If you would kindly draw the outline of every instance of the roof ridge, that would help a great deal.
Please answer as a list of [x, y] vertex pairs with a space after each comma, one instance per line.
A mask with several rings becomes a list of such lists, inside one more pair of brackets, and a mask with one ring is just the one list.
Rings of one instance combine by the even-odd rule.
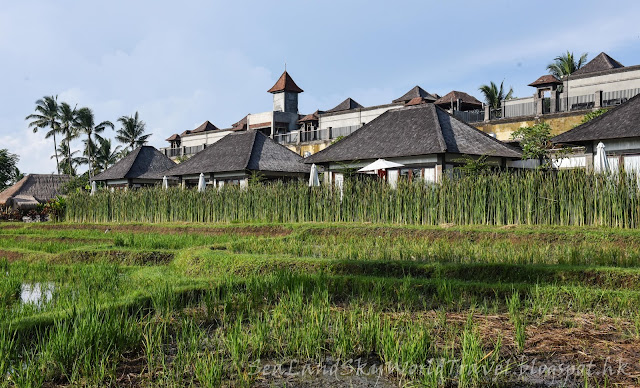
[[427, 106], [431, 107], [434, 109], [430, 109], [431, 114], [435, 116], [435, 121], [437, 128], [437, 138], [439, 143], [441, 147], [442, 152], [446, 152], [447, 151], [447, 147], [446, 142], [442, 133], [442, 128], [438, 115], [437, 106], [433, 104], [428, 104]]
[[504, 146], [514, 151], [521, 152], [519, 151], [518, 151], [512, 146], [502, 141], [501, 141], [485, 132], [469, 124], [463, 120], [458, 119], [447, 111], [437, 106], [435, 107], [440, 110], [444, 113], [448, 115], [452, 118], [466, 126], [471, 129], [478, 132], [479, 133], [492, 141]]
[[144, 146], [144, 145], [139, 147], [130, 154], [135, 154], [135, 155], [132, 162], [128, 168], [126, 173], [124, 174], [125, 178], [131, 171], [141, 151]]
[[260, 135], [257, 134], [259, 134], [268, 138], [269, 137], [265, 135], [261, 132], [254, 130], [253, 133], [253, 138], [249, 153], [246, 159], [243, 163], [244, 167], [244, 169], [248, 169], [250, 161], [253, 154], [256, 143], [256, 137]]

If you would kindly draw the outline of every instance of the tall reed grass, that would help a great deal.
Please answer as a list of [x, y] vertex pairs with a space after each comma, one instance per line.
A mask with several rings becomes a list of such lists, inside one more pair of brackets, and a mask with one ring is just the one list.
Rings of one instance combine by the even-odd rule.
[[431, 185], [401, 183], [396, 190], [379, 181], [345, 181], [342, 195], [333, 187], [308, 188], [303, 182], [290, 184], [276, 183], [251, 186], [245, 189], [230, 187], [202, 192], [174, 188], [165, 191], [159, 188], [126, 191], [101, 191], [93, 196], [81, 192], [69, 196], [66, 220], [77, 222], [360, 222], [437, 225], [442, 223], [499, 225], [514, 224], [555, 225], [598, 225], [629, 228], [640, 226], [640, 182], [636, 174], [601, 175], [578, 170], [555, 172], [536, 171], [518, 172], [506, 172], [444, 180], [441, 184]]

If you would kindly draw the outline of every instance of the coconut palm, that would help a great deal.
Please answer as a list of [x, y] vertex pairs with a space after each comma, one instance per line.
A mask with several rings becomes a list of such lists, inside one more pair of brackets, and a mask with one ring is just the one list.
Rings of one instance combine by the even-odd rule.
[[112, 149], [112, 144], [111, 139], [107, 139], [99, 136], [97, 136], [97, 140], [95, 152], [95, 161], [96, 167], [103, 171], [110, 167], [114, 164], [119, 160], [120, 150], [121, 146], [118, 146], [114, 149]]
[[144, 145], [152, 134], [144, 134], [146, 125], [143, 121], [139, 120], [139, 115], [137, 110], [133, 116], [123, 116], [118, 119], [122, 126], [122, 128], [118, 130], [115, 139], [129, 147], [131, 151], [140, 146]]
[[107, 128], [113, 129], [114, 125], [109, 121], [103, 121], [96, 125], [94, 115], [90, 108], [85, 107], [78, 110], [77, 113], [76, 125], [79, 132], [86, 135], [86, 139], [84, 140], [85, 148], [86, 162], [89, 166], [89, 177], [92, 177], [93, 170], [96, 166], [95, 165], [93, 156], [96, 150], [93, 137], [95, 133], [97, 136]]
[[53, 137], [57, 172], [60, 173], [60, 166], [58, 158], [57, 147], [56, 134], [60, 132], [59, 113], [58, 111], [57, 96], [46, 96], [36, 101], [35, 113], [29, 115], [24, 119], [28, 120], [32, 120], [29, 124], [29, 128], [33, 128], [33, 132], [37, 133], [39, 129], [50, 128], [50, 130], [46, 133], [45, 138]]
[[[63, 140], [58, 150], [64, 149], [66, 152], [63, 154], [65, 157], [62, 162], [63, 167], [62, 170], [67, 170], [70, 175], [75, 175], [75, 169], [72, 165], [74, 158], [73, 158], [70, 145], [71, 141], [79, 136], [77, 125], [77, 112], [76, 108], [72, 108], [68, 103], [62, 102], [58, 108], [58, 112], [60, 123], [60, 131], [63, 136]], [[64, 166], [66, 162], [68, 165]]]
[[563, 54], [555, 58], [553, 63], [550, 64], [546, 67], [549, 73], [560, 79], [571, 74], [585, 65], [587, 61], [587, 57], [588, 53], [583, 53], [580, 58], [576, 61], [572, 52], [567, 51], [566, 54]]
[[[79, 165], [84, 163], [84, 158], [74, 156], [80, 152], [78, 151], [71, 151], [68, 141], [62, 140], [58, 149], [58, 154], [64, 156], [60, 163], [62, 167], [62, 172], [69, 175], [74, 176], [76, 175], [76, 167]], [[56, 156], [52, 155], [51, 157], [52, 159]]]
[[500, 84], [499, 88], [492, 80], [489, 85], [484, 85], [480, 86], [479, 90], [483, 95], [487, 104], [493, 109], [500, 109], [502, 101], [505, 100], [511, 99], [513, 95], [513, 90], [511, 87], [505, 96], [503, 85], [504, 81]]

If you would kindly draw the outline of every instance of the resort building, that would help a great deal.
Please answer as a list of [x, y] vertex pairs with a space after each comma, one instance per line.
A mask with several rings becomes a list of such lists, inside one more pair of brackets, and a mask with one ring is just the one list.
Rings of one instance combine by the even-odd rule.
[[308, 179], [310, 167], [302, 163], [302, 157], [283, 146], [275, 142], [261, 131], [251, 130], [229, 134], [215, 143], [210, 145], [189, 159], [179, 164], [165, 174], [181, 179], [183, 187], [190, 187], [197, 186], [201, 172], [205, 177], [207, 185], [214, 187], [220, 187], [228, 184], [246, 186], [251, 175], [257, 173], [260, 179], [267, 180], [279, 180]]
[[175, 163], [164, 154], [151, 146], [140, 146], [112, 166], [92, 178], [91, 181], [100, 182], [105, 184], [109, 187], [118, 188], [136, 188], [161, 184], [164, 176], [167, 175], [167, 170], [175, 166]]
[[558, 168], [565, 168], [580, 167], [592, 169], [594, 165], [594, 156], [599, 143], [603, 143], [609, 166], [613, 171], [623, 168], [627, 171], [640, 172], [640, 96], [635, 96], [627, 102], [588, 122], [557, 136], [552, 139], [555, 144], [571, 147], [575, 152], [567, 157], [560, 160], [556, 164]]
[[584, 115], [594, 109], [609, 108], [622, 104], [640, 93], [640, 65], [626, 67], [605, 53], [600, 53], [580, 69], [561, 80], [551, 75], [544, 75], [528, 85], [536, 89], [533, 96], [502, 101], [502, 109], [498, 111], [490, 111], [487, 107], [484, 121], [467, 120], [471, 124], [484, 131], [493, 134], [500, 140], [510, 140], [512, 132], [523, 126], [530, 126], [542, 122], [548, 123], [556, 135], [563, 133], [580, 124]]
[[439, 182], [445, 173], [452, 174], [454, 166], [464, 163], [464, 158], [476, 158], [487, 155], [487, 162], [498, 168], [509, 167], [510, 163], [521, 159], [521, 152], [470, 126], [434, 104], [426, 103], [387, 111], [340, 141], [304, 160], [308, 164], [314, 163], [323, 167], [325, 172], [324, 178], [326, 183], [342, 181], [344, 169], [359, 169], [379, 159], [402, 164], [403, 167], [387, 170], [385, 179], [393, 186], [400, 178], [419, 179], [429, 182]]
[[528, 85], [536, 90], [528, 97], [502, 101], [501, 108], [495, 111], [470, 94], [454, 90], [442, 96], [430, 92], [417, 85], [403, 95], [387, 103], [365, 107], [352, 98], [347, 98], [332, 108], [316, 111], [306, 115], [299, 114], [298, 107], [299, 96], [303, 91], [286, 70], [268, 91], [273, 95], [273, 105], [271, 111], [247, 115], [229, 128], [219, 129], [208, 121], [196, 129], [173, 135], [167, 139], [169, 147], [160, 150], [166, 155], [177, 160], [186, 159], [229, 134], [240, 131], [257, 130], [302, 156], [309, 156], [327, 147], [337, 140], [349, 135], [386, 112], [401, 109], [407, 106], [435, 104], [455, 117], [502, 141], [509, 141], [513, 132], [523, 126], [531, 126], [537, 123], [546, 122], [552, 127], [554, 136], [578, 126], [586, 113], [599, 108], [608, 108], [620, 105], [640, 92], [640, 65], [626, 67], [605, 53], [601, 53], [576, 72], [560, 80], [551, 75], [543, 75]]
[[64, 184], [68, 182], [70, 178], [68, 175], [40, 174], [30, 174], [25, 176], [15, 184], [0, 193], [0, 208], [10, 208], [16, 210], [26, 210], [35, 209], [38, 204], [44, 203], [61, 195]]

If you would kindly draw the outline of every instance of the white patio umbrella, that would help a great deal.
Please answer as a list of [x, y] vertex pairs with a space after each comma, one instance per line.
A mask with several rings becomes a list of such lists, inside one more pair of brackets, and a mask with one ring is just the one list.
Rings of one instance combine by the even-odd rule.
[[605, 149], [605, 145], [601, 142], [597, 145], [596, 154], [594, 162], [594, 171], [602, 173], [609, 172], [610, 168]]
[[162, 188], [164, 189], [168, 189], [168, 180], [167, 176], [163, 176], [162, 184]]
[[198, 189], [197, 187], [198, 192], [204, 192], [206, 187], [206, 183], [205, 180], [204, 175], [202, 172], [199, 177], [198, 185]]
[[92, 196], [96, 193], [97, 189], [97, 186], [95, 181], [92, 181], [91, 184], [91, 190], [90, 195], [92, 195]]
[[379, 159], [374, 162], [358, 170], [358, 172], [374, 172], [380, 170], [385, 170], [390, 168], [394, 168], [403, 167], [404, 165], [399, 163], [388, 161], [384, 159]]
[[309, 183], [309, 187], [315, 187], [320, 186], [320, 183], [318, 173], [318, 169], [316, 165], [317, 164], [312, 164], [310, 174]]

